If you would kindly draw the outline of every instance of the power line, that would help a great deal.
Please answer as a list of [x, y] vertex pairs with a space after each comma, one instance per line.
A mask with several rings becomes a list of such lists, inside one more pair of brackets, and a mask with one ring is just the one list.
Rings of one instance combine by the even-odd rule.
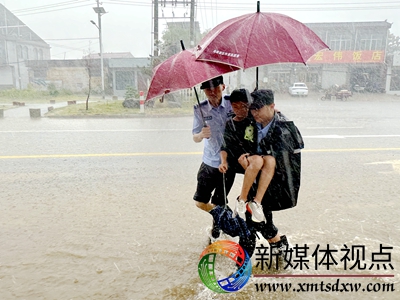
[[[275, 11], [327, 11], [350, 10], [370, 10], [393, 9], [400, 9], [400, 3], [397, 3], [397, 5], [390, 5], [384, 6], [380, 5], [374, 6], [349, 6], [333, 7], [335, 6], [329, 7], [296, 7], [292, 6], [284, 7], [279, 7], [269, 4], [267, 8]], [[220, 7], [206, 6], [206, 5], [202, 7], [205, 9], [213, 9], [227, 11], [227, 10], [232, 11], [239, 11], [237, 10], [246, 11], [251, 11], [255, 12], [256, 10], [255, 8], [243, 7], [226, 7], [218, 6]], [[260, 10], [263, 12], [263, 9]], [[264, 9], [265, 12], [265, 6]]]
[[[319, 3], [321, 2], [313, 3], [300, 3], [296, 2], [290, 3], [283, 3], [279, 2], [273, 3], [268, 3], [268, 5], [275, 6], [321, 6], [342, 5], [367, 5], [372, 4], [376, 5], [385, 4], [397, 4], [400, 2], [398, 1], [385, 1], [367, 2], [363, 1], [361, 2], [345, 2]], [[234, 5], [249, 6], [253, 7], [256, 5], [253, 3], [246, 2], [244, 3], [240, 3], [234, 2], [230, 3], [226, 2], [224, 2], [220, 5], [227, 6], [236, 6]], [[204, 4], [211, 4], [212, 6], [212, 0], [209, 2], [204, 1]], [[264, 6], [263, 2], [260, 6]]]
[[[398, 1], [385, 1], [379, 2], [381, 1], [369, 2], [362, 1], [360, 2], [340, 2], [322, 3], [318, 2], [310, 3], [300, 3], [296, 2], [290, 3], [284, 3], [278, 2], [272, 3], [268, 3], [268, 5], [279, 6], [320, 6], [343, 5], [369, 5], [374, 4], [372, 5], [391, 4], [398, 4]], [[245, 6], [254, 7], [255, 5], [254, 3], [246, 2], [241, 3], [235, 2], [217, 2], [217, 6]], [[131, 5], [144, 4], [151, 6], [153, 1], [148, 1], [144, 2], [140, 1], [118, 0], [107, 0], [113, 2], [117, 2], [131, 4]], [[214, 1], [213, 0], [209, 1], [203, 1], [205, 5], [207, 4], [214, 5]], [[160, 7], [162, 4], [162, 0], [159, 3]], [[263, 3], [260, 4], [263, 6]]]
[[[306, 3], [300, 4], [296, 3], [290, 4], [274, 3], [270, 3], [263, 5], [261, 11], [268, 9], [274, 11], [330, 11], [353, 10], [373, 10], [396, 9], [400, 9], [400, 3], [397, 1], [388, 1], [384, 2], [368, 2], [360, 3], [362, 2], [340, 3]], [[244, 3], [219, 3], [216, 5], [212, 2], [205, 2], [202, 4], [197, 4], [197, 10], [201, 12], [203, 10], [211, 10], [212, 18], [214, 18], [214, 13], [217, 14], [217, 11], [232, 11], [255, 12], [256, 10], [254, 4]], [[102, 2], [107, 4], [116, 5], [141, 6], [152, 7], [151, 3], [138, 2], [134, 1], [112, 0]]]
[[[339, 3], [293, 3], [289, 4], [275, 3], [269, 3], [261, 7], [264, 8], [270, 9], [274, 11], [327, 11], [350, 10], [371, 10], [394, 9], [399, 9], [400, 5], [399, 1], [386, 1], [382, 2], [353, 2], [347, 3], [343, 2]], [[76, 1], [67, 1], [49, 5], [46, 5], [23, 9], [12, 11], [19, 16], [24, 16], [51, 12], [76, 8], [93, 5], [91, 3], [72, 6], [68, 6], [72, 4], [77, 4]], [[255, 11], [255, 7], [253, 3], [220, 3], [208, 2], [204, 1], [202, 5], [197, 5], [197, 10], [211, 10], [212, 18], [214, 18], [214, 13], [217, 14], [217, 11], [223, 10], [238, 11], [236, 10], [247, 11]], [[116, 5], [143, 6], [152, 7], [152, 1], [146, 2], [122, 0], [109, 0], [102, 2], [107, 4]], [[90, 0], [81, 0], [86, 1]]]
[[[79, 48], [73, 47], [60, 44], [55, 43], [51, 43], [50, 45], [55, 48], [63, 48], [72, 50], [77, 51], [83, 50], [85, 48], [83, 48], [80, 46], [77, 47], [81, 47]], [[95, 43], [92, 44], [95, 45], [99, 43], [97, 42]]]
[[106, 1], [105, 3], [103, 0], [103, 3], [116, 4], [124, 4], [128, 5], [143, 6], [151, 6], [153, 5], [152, 2], [139, 2], [135, 1], [119, 0], [108, 0], [111, 2]]
[[[65, 45], [53, 44], [52, 43], [53, 47], [51, 48], [56, 49], [70, 49], [69, 51], [65, 51], [57, 53], [53, 53], [52, 56], [53, 57], [61, 55], [64, 55], [65, 53], [76, 52], [78, 51], [79, 52], [87, 51], [88, 49], [87, 44], [85, 44], [85, 46], [76, 46], [80, 47], [80, 48], [64, 46]], [[89, 44], [89, 50], [91, 46], [94, 46], [98, 44], [99, 43], [97, 40], [97, 42]]]
[[24, 16], [38, 14], [51, 12], [64, 10], [77, 8], [81, 7], [90, 6], [93, 4], [82, 4], [84, 5], [80, 5], [71, 7], [67, 7], [58, 9], [46, 10], [37, 12], [27, 13], [15, 13], [15, 15], [20, 16]]
[[[34, 10], [38, 10], [50, 8], [56, 7], [63, 6], [71, 4], [77, 4], [76, 1], [78, 0], [71, 0], [73, 1], [69, 1], [52, 4], [47, 5], [37, 6], [29, 8], [25, 8], [12, 11], [15, 13], [21, 13]], [[82, 0], [85, 1], [90, 1], [88, 0]]]
[[58, 40], [96, 40], [99, 38], [97, 37], [89, 37], [85, 38], [69, 38], [55, 39], [51, 39], [41, 38], [44, 40], [49, 40], [49, 41], [53, 40], [57, 41]]
[[[350, 5], [359, 5], [362, 7], [360, 8], [369, 7], [372, 5], [380, 7], [384, 4], [388, 4], [399, 5], [399, 1], [385, 1], [381, 2], [351, 2], [329, 3], [269, 3], [261, 6], [263, 7], [267, 6], [279, 10], [283, 8], [287, 9], [287, 7], [297, 10], [297, 9], [301, 10], [301, 7], [308, 6], [315, 9], [321, 7], [343, 6], [344, 8]], [[206, 2], [205, 0], [203, 3], [203, 7], [210, 9], [227, 10], [225, 9], [234, 10], [239, 10], [244, 9], [248, 10], [256, 8], [255, 7], [254, 3], [233, 3], [225, 2], [221, 3], [216, 1], [216, 4], [213, 0]], [[110, 4], [116, 4], [138, 6], [152, 6], [152, 1], [147, 2], [143, 2], [124, 0], [109, 0], [104, 2]]]

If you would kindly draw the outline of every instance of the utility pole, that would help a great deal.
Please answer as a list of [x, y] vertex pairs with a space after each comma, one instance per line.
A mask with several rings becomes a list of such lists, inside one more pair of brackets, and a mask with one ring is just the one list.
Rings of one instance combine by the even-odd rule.
[[102, 99], [105, 99], [105, 94], [104, 75], [104, 68], [103, 53], [102, 36], [101, 17], [102, 15], [106, 13], [103, 7], [100, 7], [100, 5], [99, 0], [95, 0], [97, 1], [97, 7], [92, 8], [94, 9], [94, 10], [98, 15], [98, 25], [96, 25], [96, 23], [92, 21], [91, 22], [98, 28], [99, 32], [100, 53], [101, 82], [102, 86]]
[[167, 4], [177, 8], [181, 3], [182, 7], [188, 6], [189, 2], [190, 1], [190, 46], [193, 47], [195, 42], [195, 10], [196, 0], [169, 0], [170, 1], [164, 0], [153, 0], [154, 9], [153, 10], [153, 33], [152, 31], [153, 37], [153, 43], [152, 47], [154, 47], [153, 53], [153, 57], [157, 57], [159, 54], [159, 43], [158, 45], [159, 37], [159, 19], [187, 19], [187, 16], [182, 17], [178, 17], [174, 15], [171, 17], [165, 17], [163, 12], [161, 18], [159, 15], [159, 4], [163, 7], [167, 7]]
[[195, 39], [194, 34], [195, 36], [195, 22], [194, 18], [195, 6], [195, 0], [191, 0], [190, 15], [190, 39], [191, 47], [194, 47]]
[[158, 13], [158, 0], [154, 0], [154, 32], [153, 30], [154, 38], [153, 43], [154, 51], [153, 56], [156, 57], [157, 57], [159, 53], [159, 48], [158, 50], [159, 45], [158, 40], [159, 42], [159, 38], [158, 33], [159, 33], [158, 22], [159, 18]]

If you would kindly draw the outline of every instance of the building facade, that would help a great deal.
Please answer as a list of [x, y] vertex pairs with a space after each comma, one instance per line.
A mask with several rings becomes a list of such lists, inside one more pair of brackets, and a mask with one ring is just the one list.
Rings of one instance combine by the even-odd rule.
[[12, 88], [23, 89], [27, 87], [29, 83], [29, 72], [25, 62], [31, 60], [46, 60], [50, 59], [50, 46], [45, 42], [26, 25], [22, 22], [6, 8], [0, 3], [0, 89], [7, 89]]
[[[83, 59], [67, 60], [42, 60], [27, 61], [26, 64], [29, 70], [29, 80], [31, 84], [40, 89], [47, 89], [50, 84], [57, 89], [63, 89], [75, 93], [87, 93], [89, 90], [89, 79], [91, 92], [101, 94], [101, 63], [98, 55], [92, 55]], [[131, 55], [127, 56], [123, 53], [119, 59], [117, 53], [107, 53], [103, 59], [105, 91], [106, 95], [111, 95], [123, 98], [128, 87], [131, 87], [138, 91], [143, 91], [147, 90], [147, 81], [151, 78], [142, 69], [150, 67], [150, 58], [136, 58]]]
[[[335, 85], [355, 91], [382, 92], [391, 92], [390, 77], [387, 68], [391, 66], [387, 48], [389, 31], [391, 24], [385, 21], [376, 22], [349, 22], [327, 23], [305, 23], [331, 48], [317, 53], [307, 61], [307, 65], [297, 64], [278, 64], [263, 67], [264, 85], [279, 91], [285, 91], [294, 82], [305, 82], [310, 88], [315, 90], [328, 89]], [[393, 89], [398, 88], [392, 84]]]

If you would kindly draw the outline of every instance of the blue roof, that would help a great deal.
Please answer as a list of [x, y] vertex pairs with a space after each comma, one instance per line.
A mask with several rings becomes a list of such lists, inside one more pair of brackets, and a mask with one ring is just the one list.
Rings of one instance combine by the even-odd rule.
[[109, 59], [109, 67], [112, 68], [125, 68], [144, 67], [149, 67], [151, 64], [151, 59], [148, 57], [144, 57], [142, 58], [115, 58]]

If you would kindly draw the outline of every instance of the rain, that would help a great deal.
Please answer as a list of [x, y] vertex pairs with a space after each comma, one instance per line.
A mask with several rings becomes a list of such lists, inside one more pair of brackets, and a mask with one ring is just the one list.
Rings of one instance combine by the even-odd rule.
[[[0, 203], [0, 281], [1, 299], [270, 299], [399, 299], [400, 235], [399, 208], [400, 180], [400, 30], [398, 1], [295, 1], [183, 0], [179, 1], [149, 0], [43, 0], [19, 1], [2, 0], [0, 4]], [[295, 125], [304, 144], [295, 149], [301, 163], [298, 187], [284, 210], [273, 206], [273, 221], [279, 234], [287, 236], [290, 258], [267, 256], [269, 241], [258, 231], [254, 251], [245, 264], [251, 263], [250, 273], [240, 273], [240, 262], [233, 259], [234, 252], [211, 263], [222, 288], [211, 289], [199, 274], [199, 263], [205, 252], [212, 254], [223, 250], [211, 247], [213, 216], [197, 207], [194, 198], [199, 170], [209, 138], [195, 139], [196, 130], [220, 122], [220, 128], [211, 128], [211, 134], [223, 140], [225, 120], [236, 129], [232, 112], [215, 121], [205, 106], [208, 86], [201, 84], [221, 75], [223, 79], [223, 101], [229, 102], [229, 95], [237, 89], [273, 91], [275, 105], [274, 115], [281, 114]], [[244, 182], [244, 172], [236, 174], [231, 190], [225, 191], [228, 207], [234, 210]], [[265, 192], [269, 198], [284, 197], [286, 186]], [[239, 242], [239, 237], [222, 232], [216, 240]], [[223, 293], [223, 288], [236, 281], [245, 283], [233, 292]], [[218, 156], [221, 148], [218, 143], [208, 147]]]

